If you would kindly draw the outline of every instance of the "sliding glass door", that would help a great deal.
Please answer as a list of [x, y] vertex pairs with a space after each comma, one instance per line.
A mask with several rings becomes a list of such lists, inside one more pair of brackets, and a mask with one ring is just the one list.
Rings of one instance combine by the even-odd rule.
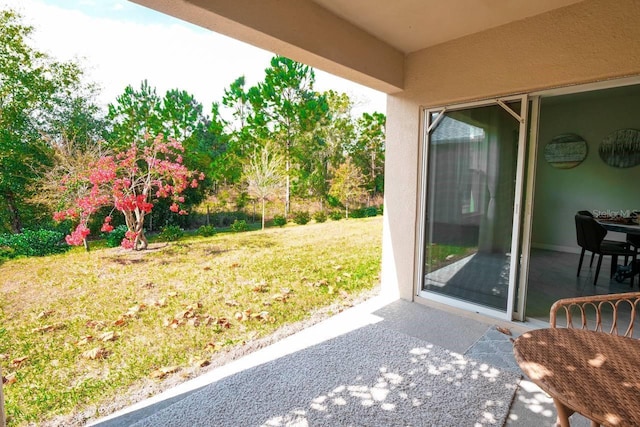
[[425, 142], [423, 150], [423, 185], [421, 237], [420, 294], [431, 299], [445, 299], [449, 304], [478, 306], [478, 311], [498, 313], [500, 317], [511, 318], [513, 313], [518, 262], [519, 208], [522, 191], [525, 137], [526, 97], [495, 100], [481, 104], [430, 110], [425, 111]]

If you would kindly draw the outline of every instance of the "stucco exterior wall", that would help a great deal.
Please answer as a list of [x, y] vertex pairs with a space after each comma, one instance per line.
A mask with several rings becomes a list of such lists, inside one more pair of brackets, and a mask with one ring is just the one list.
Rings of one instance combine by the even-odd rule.
[[383, 285], [396, 290], [401, 298], [413, 299], [419, 174], [420, 118], [421, 106], [437, 106], [577, 84], [640, 74], [640, 0], [587, 0], [580, 3], [436, 46], [408, 55], [405, 61], [405, 91], [389, 95], [387, 109], [387, 148], [385, 172], [385, 226], [382, 275]]

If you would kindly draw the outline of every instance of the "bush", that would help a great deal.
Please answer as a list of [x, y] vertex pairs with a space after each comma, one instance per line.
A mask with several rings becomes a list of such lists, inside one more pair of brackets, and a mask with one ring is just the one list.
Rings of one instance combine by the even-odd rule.
[[225, 227], [229, 227], [236, 220], [248, 220], [246, 213], [238, 211], [236, 212], [220, 212], [213, 214], [211, 218], [211, 222], [216, 226], [220, 228]]
[[310, 220], [310, 215], [308, 211], [298, 211], [293, 214], [293, 222], [299, 225], [303, 225], [307, 224]]
[[282, 227], [287, 224], [287, 220], [284, 216], [280, 215], [275, 215], [273, 218], [273, 224], [276, 226]]
[[364, 209], [364, 215], [367, 217], [373, 217], [377, 216], [378, 212], [378, 210], [375, 206], [371, 206]]
[[126, 225], [119, 225], [106, 235], [106, 246], [111, 248], [120, 246], [122, 241], [123, 240], [128, 229]]
[[197, 231], [197, 235], [205, 237], [209, 237], [214, 235], [215, 233], [215, 227], [211, 225], [203, 225], [199, 227]]
[[349, 212], [349, 217], [352, 218], [364, 218], [366, 215], [365, 209], [355, 209]]
[[184, 230], [178, 226], [172, 225], [164, 227], [158, 237], [159, 240], [168, 242], [171, 241], [176, 241], [184, 236]]
[[378, 208], [378, 215], [383, 215], [384, 211], [384, 205], [380, 205]]
[[329, 215], [330, 218], [335, 221], [341, 220], [343, 217], [343, 215], [341, 211], [335, 210], [336, 211], [331, 211]]
[[18, 234], [6, 234], [0, 235], [0, 254], [4, 257], [12, 257], [21, 255], [30, 256], [42, 256], [64, 252], [70, 248], [64, 241], [64, 234], [58, 231], [46, 230], [42, 229], [40, 230], [23, 230], [23, 232]]
[[323, 211], [318, 211], [314, 213], [313, 218], [317, 223], [322, 223], [326, 221], [327, 220], [327, 216], [325, 212]]
[[248, 226], [246, 221], [244, 220], [238, 220], [236, 219], [231, 225], [230, 229], [234, 232], [243, 232], [248, 230]]

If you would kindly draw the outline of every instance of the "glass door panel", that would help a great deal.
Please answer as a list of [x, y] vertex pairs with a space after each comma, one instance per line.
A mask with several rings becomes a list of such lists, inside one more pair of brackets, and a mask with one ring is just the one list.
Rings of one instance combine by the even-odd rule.
[[506, 312], [516, 265], [511, 258], [516, 195], [520, 132], [522, 121], [519, 117], [521, 106], [520, 100], [451, 111], [430, 112], [427, 118], [429, 129], [426, 148], [427, 164], [425, 203], [422, 290], [493, 309]]

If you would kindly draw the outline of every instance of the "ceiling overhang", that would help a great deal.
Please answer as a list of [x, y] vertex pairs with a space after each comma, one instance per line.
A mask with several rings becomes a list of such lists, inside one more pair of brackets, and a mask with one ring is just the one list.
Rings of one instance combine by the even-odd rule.
[[189, 0], [130, 0], [142, 5], [281, 55], [387, 93], [392, 93], [402, 90], [404, 85], [404, 63], [406, 55], [433, 46], [573, 4], [583, 0], [451, 0], [447, 2], [432, 0]]

